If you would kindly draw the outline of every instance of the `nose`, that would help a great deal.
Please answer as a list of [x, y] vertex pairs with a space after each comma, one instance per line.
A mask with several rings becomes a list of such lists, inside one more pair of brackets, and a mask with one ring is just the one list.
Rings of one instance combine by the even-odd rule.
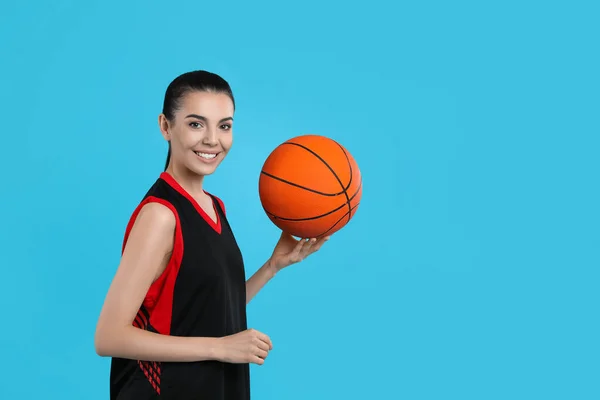
[[218, 144], [217, 133], [214, 128], [210, 128], [206, 129], [205, 134], [202, 141], [204, 145], [215, 146]]

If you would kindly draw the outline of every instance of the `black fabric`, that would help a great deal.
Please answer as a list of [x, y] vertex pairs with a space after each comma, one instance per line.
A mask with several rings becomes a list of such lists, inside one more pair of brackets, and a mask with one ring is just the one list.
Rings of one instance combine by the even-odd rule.
[[[220, 220], [220, 233], [201, 215], [189, 197], [160, 177], [143, 198], [158, 198], [168, 202], [175, 208], [179, 217], [184, 246], [183, 255], [173, 290], [173, 295], [170, 334], [175, 336], [222, 337], [247, 329], [246, 314], [246, 290], [243, 258], [225, 214], [217, 198], [211, 195]], [[250, 399], [249, 364], [232, 364], [215, 361], [156, 363], [114, 358], [111, 365], [111, 400], [177, 399], [244, 400]], [[151, 315], [152, 311], [141, 308], [143, 312]], [[145, 329], [153, 330], [149, 323]], [[153, 379], [156, 383], [154, 388], [151, 383]]]

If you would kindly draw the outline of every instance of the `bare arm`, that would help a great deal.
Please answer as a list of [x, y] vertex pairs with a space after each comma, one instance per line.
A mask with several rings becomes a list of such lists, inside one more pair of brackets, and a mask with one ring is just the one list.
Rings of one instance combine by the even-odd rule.
[[269, 260], [247, 280], [246, 285], [246, 304], [248, 304], [256, 295], [276, 274], [276, 269]]
[[151, 361], [199, 361], [217, 358], [217, 340], [213, 338], [179, 337], [164, 335], [143, 330], [131, 325], [152, 282], [163, 272], [173, 249], [175, 226], [175, 217], [169, 209], [158, 203], [151, 203], [144, 206], [137, 217], [128, 239], [117, 271], [107, 294], [97, 325], [95, 337], [95, 348], [99, 355]]
[[318, 251], [321, 247], [330, 237], [328, 236], [317, 240], [316, 238], [296, 240], [292, 235], [282, 232], [280, 237], [271, 256], [265, 264], [260, 268], [246, 282], [246, 303], [247, 305], [265, 285], [281, 270], [292, 264], [298, 263], [314, 252]]
[[195, 337], [179, 337], [155, 333], [143, 330], [132, 325], [134, 319], [152, 282], [164, 271], [173, 250], [176, 224], [175, 217], [169, 209], [160, 204], [151, 203], [144, 206], [138, 215], [128, 238], [119, 266], [107, 295], [97, 324], [95, 336], [95, 347], [98, 355], [148, 361], [187, 362], [210, 360], [217, 360], [230, 363], [254, 363], [262, 365], [273, 345], [268, 336], [254, 329], [250, 329], [231, 335], [219, 338]]

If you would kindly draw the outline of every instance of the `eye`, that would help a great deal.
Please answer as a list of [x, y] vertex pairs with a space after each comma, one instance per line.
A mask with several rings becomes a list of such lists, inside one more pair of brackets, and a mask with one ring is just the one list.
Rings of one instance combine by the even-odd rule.
[[198, 122], [191, 122], [190, 121], [189, 126], [195, 129], [201, 128], [202, 126], [202, 124]]
[[230, 130], [232, 128], [231, 124], [223, 124], [222, 126], [221, 124], [221, 129], [226, 130]]

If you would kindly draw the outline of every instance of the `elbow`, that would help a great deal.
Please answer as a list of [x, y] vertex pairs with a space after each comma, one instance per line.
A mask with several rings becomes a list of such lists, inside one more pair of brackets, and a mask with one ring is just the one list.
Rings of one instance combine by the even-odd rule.
[[109, 327], [97, 328], [94, 339], [94, 345], [96, 354], [101, 357], [123, 357], [123, 354], [128, 353], [128, 345], [124, 337], [128, 336], [129, 332], [129, 328], [121, 328], [117, 326], [111, 326]]
[[109, 357], [113, 356], [112, 346], [111, 343], [111, 339], [112, 335], [104, 329], [97, 329], [95, 333], [94, 340], [94, 345], [96, 354], [101, 357]]
[[103, 357], [110, 357], [111, 355], [107, 348], [105, 347], [101, 344], [96, 343], [95, 346], [95, 351], [98, 356]]
[[102, 333], [97, 331], [94, 338], [94, 345], [96, 354], [101, 357], [107, 357], [109, 354], [108, 347], [106, 343], [106, 340]]

